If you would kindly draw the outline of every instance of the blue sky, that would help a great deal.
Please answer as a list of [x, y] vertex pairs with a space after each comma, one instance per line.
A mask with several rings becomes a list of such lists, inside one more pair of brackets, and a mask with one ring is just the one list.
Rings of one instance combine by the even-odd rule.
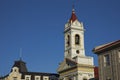
[[120, 39], [119, 35], [120, 33], [120, 0], [0, 0], [0, 75], [4, 75], [10, 72], [10, 70], [14, 62], [14, 61], [19, 59], [20, 48], [22, 48], [22, 58], [27, 64], [28, 69], [29, 71], [38, 72], [56, 72], [59, 62], [63, 61], [64, 55], [64, 35], [63, 33], [65, 24], [71, 16], [72, 6], [73, 2], [75, 4], [75, 8], [76, 14], [79, 20], [80, 21], [84, 23], [84, 28], [86, 29], [85, 34], [85, 45], [86, 55], [89, 56], [93, 56], [95, 65], [99, 65], [98, 64], [96, 55], [92, 53], [92, 49], [96, 46], [103, 44]]

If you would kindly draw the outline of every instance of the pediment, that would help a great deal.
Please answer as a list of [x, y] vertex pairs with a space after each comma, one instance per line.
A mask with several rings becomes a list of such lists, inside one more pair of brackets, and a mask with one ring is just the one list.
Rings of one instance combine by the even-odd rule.
[[73, 60], [68, 59], [64, 59], [64, 61], [60, 64], [58, 69], [56, 70], [59, 72], [63, 71], [64, 70], [72, 67], [78, 63], [71, 61]]

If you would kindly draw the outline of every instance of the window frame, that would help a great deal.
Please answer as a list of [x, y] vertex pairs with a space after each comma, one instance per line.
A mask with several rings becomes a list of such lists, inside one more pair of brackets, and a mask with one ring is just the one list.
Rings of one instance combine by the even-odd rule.
[[43, 80], [49, 80], [49, 76], [43, 76]]
[[25, 75], [25, 80], [31, 80], [31, 76], [29, 75]]
[[108, 54], [104, 55], [104, 66], [110, 66], [110, 56], [111, 55]]
[[[35, 76], [35, 80], [42, 80], [40, 78], [40, 76]], [[38, 78], [39, 79], [37, 79], [37, 78]]]
[[75, 34], [75, 45], [80, 45], [80, 35], [79, 34]]

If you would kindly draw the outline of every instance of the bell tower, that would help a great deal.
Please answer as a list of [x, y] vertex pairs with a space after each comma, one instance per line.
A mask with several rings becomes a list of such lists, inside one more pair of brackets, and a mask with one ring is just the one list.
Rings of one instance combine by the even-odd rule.
[[84, 40], [84, 30], [85, 32], [83, 25], [83, 23], [79, 21], [75, 13], [74, 7], [72, 10], [72, 14], [70, 18], [66, 24], [65, 23], [64, 35], [64, 39], [65, 43], [64, 41], [65, 46], [64, 53], [64, 60], [60, 63], [58, 68], [57, 71], [58, 72], [60, 76], [59, 79], [62, 80], [92, 80], [94, 77], [94, 70], [93, 57], [87, 56], [85, 55]]
[[70, 19], [69, 20], [65, 25], [64, 34], [65, 44], [65, 48], [64, 57], [67, 58], [73, 59], [74, 57], [79, 56], [85, 56], [84, 43], [84, 30], [83, 23], [78, 21], [77, 16], [76, 16], [74, 8], [72, 10], [72, 14]]

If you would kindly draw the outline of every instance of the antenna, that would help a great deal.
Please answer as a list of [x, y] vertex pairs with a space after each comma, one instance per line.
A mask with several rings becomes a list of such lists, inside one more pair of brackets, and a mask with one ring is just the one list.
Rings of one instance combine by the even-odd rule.
[[21, 61], [22, 59], [22, 48], [20, 48], [20, 52], [19, 55]]

